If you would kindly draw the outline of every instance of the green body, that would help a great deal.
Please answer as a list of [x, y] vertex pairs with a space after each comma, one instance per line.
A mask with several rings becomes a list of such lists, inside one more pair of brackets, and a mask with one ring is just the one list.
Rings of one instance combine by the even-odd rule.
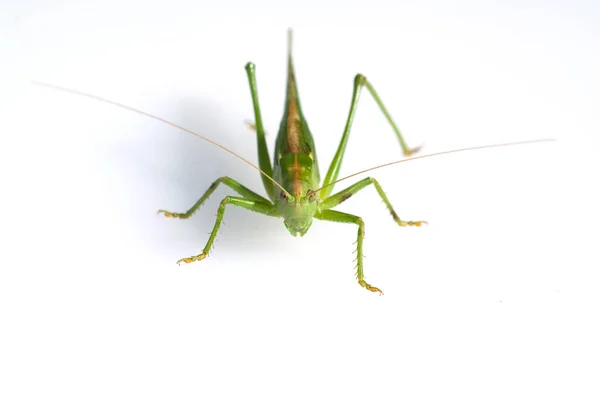
[[291, 54], [291, 34], [290, 32], [288, 63], [288, 75], [284, 113], [276, 141], [272, 165], [266, 143], [259, 102], [254, 63], [248, 63], [246, 67], [253, 101], [260, 170], [265, 174], [261, 175], [268, 199], [252, 191], [228, 177], [223, 177], [214, 182], [203, 196], [186, 213], [175, 213], [162, 210], [158, 211], [169, 217], [188, 218], [200, 207], [221, 182], [236, 191], [241, 196], [227, 196], [220, 204], [215, 225], [204, 250], [198, 255], [181, 259], [179, 262], [190, 262], [204, 259], [212, 247], [223, 218], [226, 206], [230, 204], [270, 216], [283, 218], [286, 227], [293, 236], [305, 235], [314, 219], [355, 224], [358, 228], [356, 276], [360, 285], [371, 291], [382, 293], [379, 289], [365, 282], [363, 268], [363, 253], [364, 223], [360, 217], [332, 210], [336, 206], [367, 186], [373, 185], [384, 202], [397, 224], [401, 226], [413, 225], [420, 226], [424, 221], [404, 221], [400, 219], [377, 181], [372, 178], [366, 178], [335, 194], [331, 194], [335, 181], [339, 174], [349, 135], [362, 88], [366, 87], [372, 95], [393, 129], [399, 141], [404, 154], [408, 156], [416, 151], [408, 148], [402, 137], [400, 132], [375, 91], [365, 77], [359, 74], [355, 79], [350, 110], [339, 146], [321, 186], [315, 146], [313, 138], [301, 108]]
[[319, 204], [314, 193], [319, 188], [320, 180], [319, 171], [314, 140], [302, 112], [299, 99], [292, 59], [290, 53], [288, 61], [288, 74], [285, 107], [278, 135], [275, 143], [273, 177], [287, 192], [277, 188], [271, 199], [277, 201], [278, 214], [284, 218], [285, 225], [292, 235], [304, 235], [310, 226]]

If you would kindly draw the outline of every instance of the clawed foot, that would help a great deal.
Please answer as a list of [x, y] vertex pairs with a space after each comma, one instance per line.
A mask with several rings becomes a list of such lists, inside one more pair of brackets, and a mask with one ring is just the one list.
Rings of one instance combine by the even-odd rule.
[[402, 227], [409, 226], [416, 226], [418, 227], [429, 224], [425, 221], [405, 221], [401, 220], [394, 210], [391, 210], [391, 214], [393, 218], [398, 225]]
[[253, 131], [255, 131], [257, 130], [256, 125], [255, 123], [249, 120], [245, 120], [244, 122], [249, 129]]
[[177, 264], [181, 264], [182, 262], [187, 264], [195, 261], [200, 261], [206, 258], [207, 256], [207, 254], [203, 252], [200, 255], [183, 258], [177, 261]]
[[165, 217], [170, 218], [186, 218], [185, 215], [186, 214], [179, 213], [175, 213], [164, 210], [159, 210], [158, 209], [157, 214], [164, 214]]
[[415, 226], [419, 227], [423, 225], [427, 225], [428, 223], [425, 221], [407, 221], [397, 220], [397, 223], [401, 226], [403, 227], [408, 226]]
[[358, 280], [358, 283], [363, 287], [368, 290], [372, 292], [377, 292], [381, 295], [383, 295], [383, 292], [378, 288], [371, 285], [367, 283], [363, 280]]
[[404, 156], [408, 157], [413, 155], [421, 150], [422, 146], [418, 146], [420, 147], [411, 148], [407, 149], [408, 150], [403, 151]]
[[[257, 130], [257, 128], [255, 123], [251, 121], [247, 120], [244, 121], [244, 122], [250, 130], [254, 131], [255, 133]], [[268, 134], [265, 130], [265, 135], [269, 135]]]

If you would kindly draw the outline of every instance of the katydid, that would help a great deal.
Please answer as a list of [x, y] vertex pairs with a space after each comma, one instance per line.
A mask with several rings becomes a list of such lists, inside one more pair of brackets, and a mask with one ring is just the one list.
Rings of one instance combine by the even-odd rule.
[[292, 57], [292, 34], [291, 29], [288, 33], [288, 73], [284, 111], [276, 141], [272, 164], [268, 151], [259, 103], [255, 66], [251, 61], [245, 67], [251, 92], [255, 121], [249, 124], [256, 132], [258, 151], [258, 166], [219, 144], [199, 134], [161, 118], [116, 102], [78, 91], [42, 83], [38, 84], [102, 101], [155, 119], [197, 136], [234, 155], [260, 172], [267, 198], [254, 192], [232, 178], [225, 176], [214, 181], [200, 199], [188, 211], [180, 213], [160, 209], [158, 213], [171, 218], [188, 219], [204, 203], [221, 183], [234, 190], [239, 196], [227, 196], [220, 202], [214, 226], [204, 247], [199, 254], [180, 259], [177, 263], [189, 263], [205, 259], [211, 250], [228, 206], [235, 206], [273, 217], [283, 218], [285, 227], [294, 236], [306, 235], [314, 219], [334, 222], [354, 224], [357, 229], [356, 278], [360, 286], [372, 292], [383, 294], [382, 290], [366, 282], [363, 263], [363, 244], [365, 225], [360, 216], [332, 210], [337, 206], [368, 186], [373, 186], [383, 201], [395, 222], [400, 226], [423, 226], [425, 221], [410, 221], [400, 218], [376, 179], [367, 177], [332, 195], [335, 183], [378, 168], [416, 159], [469, 150], [546, 141], [551, 141], [545, 139], [465, 148], [409, 158], [381, 165], [338, 179], [348, 140], [362, 90], [366, 88], [372, 96], [397, 137], [404, 156], [408, 157], [416, 153], [420, 148], [409, 148], [399, 129], [374, 88], [364, 75], [359, 74], [355, 76], [350, 109], [339, 145], [322, 183], [320, 177], [314, 141], [301, 108]]
[[356, 274], [359, 284], [370, 291], [382, 293], [380, 289], [365, 282], [363, 266], [363, 251], [364, 223], [360, 217], [350, 214], [340, 212], [332, 209], [365, 187], [373, 185], [383, 200], [397, 224], [401, 226], [421, 226], [425, 221], [405, 221], [400, 219], [377, 181], [373, 178], [366, 178], [331, 196], [335, 181], [339, 174], [352, 124], [362, 89], [366, 87], [373, 96], [392, 127], [401, 145], [404, 154], [408, 156], [414, 153], [418, 149], [410, 149], [405, 142], [399, 130], [374, 89], [364, 76], [359, 74], [355, 77], [353, 96], [347, 121], [339, 146], [321, 187], [316, 150], [313, 138], [301, 109], [292, 57], [292, 32], [288, 31], [288, 70], [286, 96], [283, 116], [276, 140], [272, 166], [266, 142], [259, 103], [255, 69], [254, 63], [248, 63], [246, 67], [254, 109], [259, 162], [260, 169], [264, 172], [262, 180], [268, 199], [248, 189], [238, 182], [228, 177], [223, 177], [214, 182], [203, 196], [186, 213], [175, 213], [159, 209], [166, 217], [188, 218], [199, 208], [221, 182], [239, 193], [240, 197], [228, 196], [222, 200], [218, 210], [216, 222], [205, 246], [200, 254], [182, 259], [178, 261], [188, 263], [206, 258], [212, 247], [223, 218], [227, 205], [233, 205], [270, 216], [283, 218], [285, 226], [293, 236], [303, 236], [311, 226], [313, 218], [329, 221], [355, 224], [358, 229]]

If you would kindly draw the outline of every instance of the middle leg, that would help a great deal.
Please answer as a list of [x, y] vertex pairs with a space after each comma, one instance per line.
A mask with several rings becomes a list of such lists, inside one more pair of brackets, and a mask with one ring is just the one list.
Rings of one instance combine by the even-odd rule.
[[227, 177], [221, 177], [213, 182], [206, 192], [202, 196], [189, 210], [183, 213], [178, 213], [165, 210], [158, 210], [158, 214], [163, 213], [166, 217], [173, 218], [186, 219], [193, 215], [198, 208], [202, 205], [221, 183], [227, 185], [245, 198], [269, 204], [269, 201], [231, 178]]
[[425, 221], [409, 221], [401, 220], [393, 208], [385, 193], [376, 179], [369, 177], [366, 178], [335, 194], [325, 199], [320, 205], [320, 209], [325, 210], [333, 208], [351, 197], [356, 193], [366, 187], [372, 184], [385, 204], [387, 208], [397, 224], [400, 226], [420, 226], [428, 223]]

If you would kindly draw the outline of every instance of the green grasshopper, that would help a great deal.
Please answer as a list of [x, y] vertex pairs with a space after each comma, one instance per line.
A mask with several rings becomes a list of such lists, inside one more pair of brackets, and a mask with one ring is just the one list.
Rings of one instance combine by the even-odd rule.
[[409, 148], [396, 124], [370, 82], [361, 74], [356, 75], [350, 108], [340, 143], [322, 184], [321, 183], [314, 141], [306, 120], [301, 110], [292, 57], [292, 34], [291, 29], [288, 33], [288, 73], [284, 113], [276, 140], [272, 165], [270, 161], [258, 98], [255, 65], [250, 62], [245, 67], [248, 77], [254, 110], [255, 122], [251, 127], [256, 130], [259, 163], [258, 167], [249, 161], [217, 143], [192, 131], [161, 118], [116, 102], [85, 93], [43, 83], [38, 84], [103, 101], [155, 119], [197, 136], [234, 155], [260, 172], [268, 199], [251, 190], [227, 176], [217, 179], [190, 209], [182, 213], [161, 210], [157, 212], [171, 218], [187, 219], [195, 213], [221, 183], [231, 188], [240, 196], [226, 196], [220, 203], [212, 231], [204, 248], [200, 254], [180, 259], [178, 263], [189, 263], [205, 259], [212, 248], [228, 205], [236, 206], [269, 216], [283, 218], [285, 227], [294, 236], [304, 236], [315, 219], [334, 222], [355, 224], [357, 228], [356, 277], [360, 286], [372, 292], [383, 294], [382, 290], [366, 282], [363, 263], [363, 243], [365, 228], [363, 220], [359, 216], [332, 210], [361, 190], [372, 185], [382, 199], [395, 222], [400, 226], [423, 226], [426, 221], [407, 221], [399, 217], [376, 179], [367, 177], [332, 195], [335, 184], [350, 177], [401, 162], [450, 153], [492, 147], [546, 141], [540, 140], [466, 148], [410, 158], [381, 165], [338, 179], [348, 140], [362, 90], [366, 87], [389, 123], [399, 141], [404, 156], [411, 156], [420, 148]]
[[215, 224], [202, 253], [177, 261], [188, 263], [205, 259], [212, 247], [222, 222], [227, 205], [233, 205], [269, 216], [283, 218], [285, 227], [294, 236], [304, 236], [309, 229], [314, 219], [354, 224], [358, 227], [356, 269], [356, 276], [359, 284], [370, 291], [382, 294], [381, 290], [365, 281], [363, 265], [363, 241], [365, 232], [364, 221], [358, 216], [333, 210], [337, 206], [365, 187], [373, 185], [389, 210], [396, 223], [401, 226], [420, 226], [426, 221], [407, 221], [400, 219], [378, 182], [374, 178], [368, 177], [335, 194], [332, 194], [341, 166], [362, 89], [366, 86], [391, 125], [399, 141], [405, 156], [409, 156], [419, 150], [409, 148], [396, 125], [373, 87], [364, 76], [359, 74], [355, 78], [351, 106], [340, 144], [321, 186], [320, 176], [314, 140], [301, 109], [292, 57], [292, 32], [288, 31], [288, 70], [286, 96], [284, 112], [276, 140], [272, 166], [269, 156], [258, 98], [255, 65], [250, 62], [245, 67], [248, 77], [254, 110], [259, 163], [262, 180], [268, 199], [252, 191], [230, 177], [222, 177], [216, 180], [199, 200], [186, 213], [176, 213], [164, 210], [158, 211], [168, 217], [187, 219], [204, 203], [220, 184], [226, 184], [241, 196], [227, 196], [220, 203]]

